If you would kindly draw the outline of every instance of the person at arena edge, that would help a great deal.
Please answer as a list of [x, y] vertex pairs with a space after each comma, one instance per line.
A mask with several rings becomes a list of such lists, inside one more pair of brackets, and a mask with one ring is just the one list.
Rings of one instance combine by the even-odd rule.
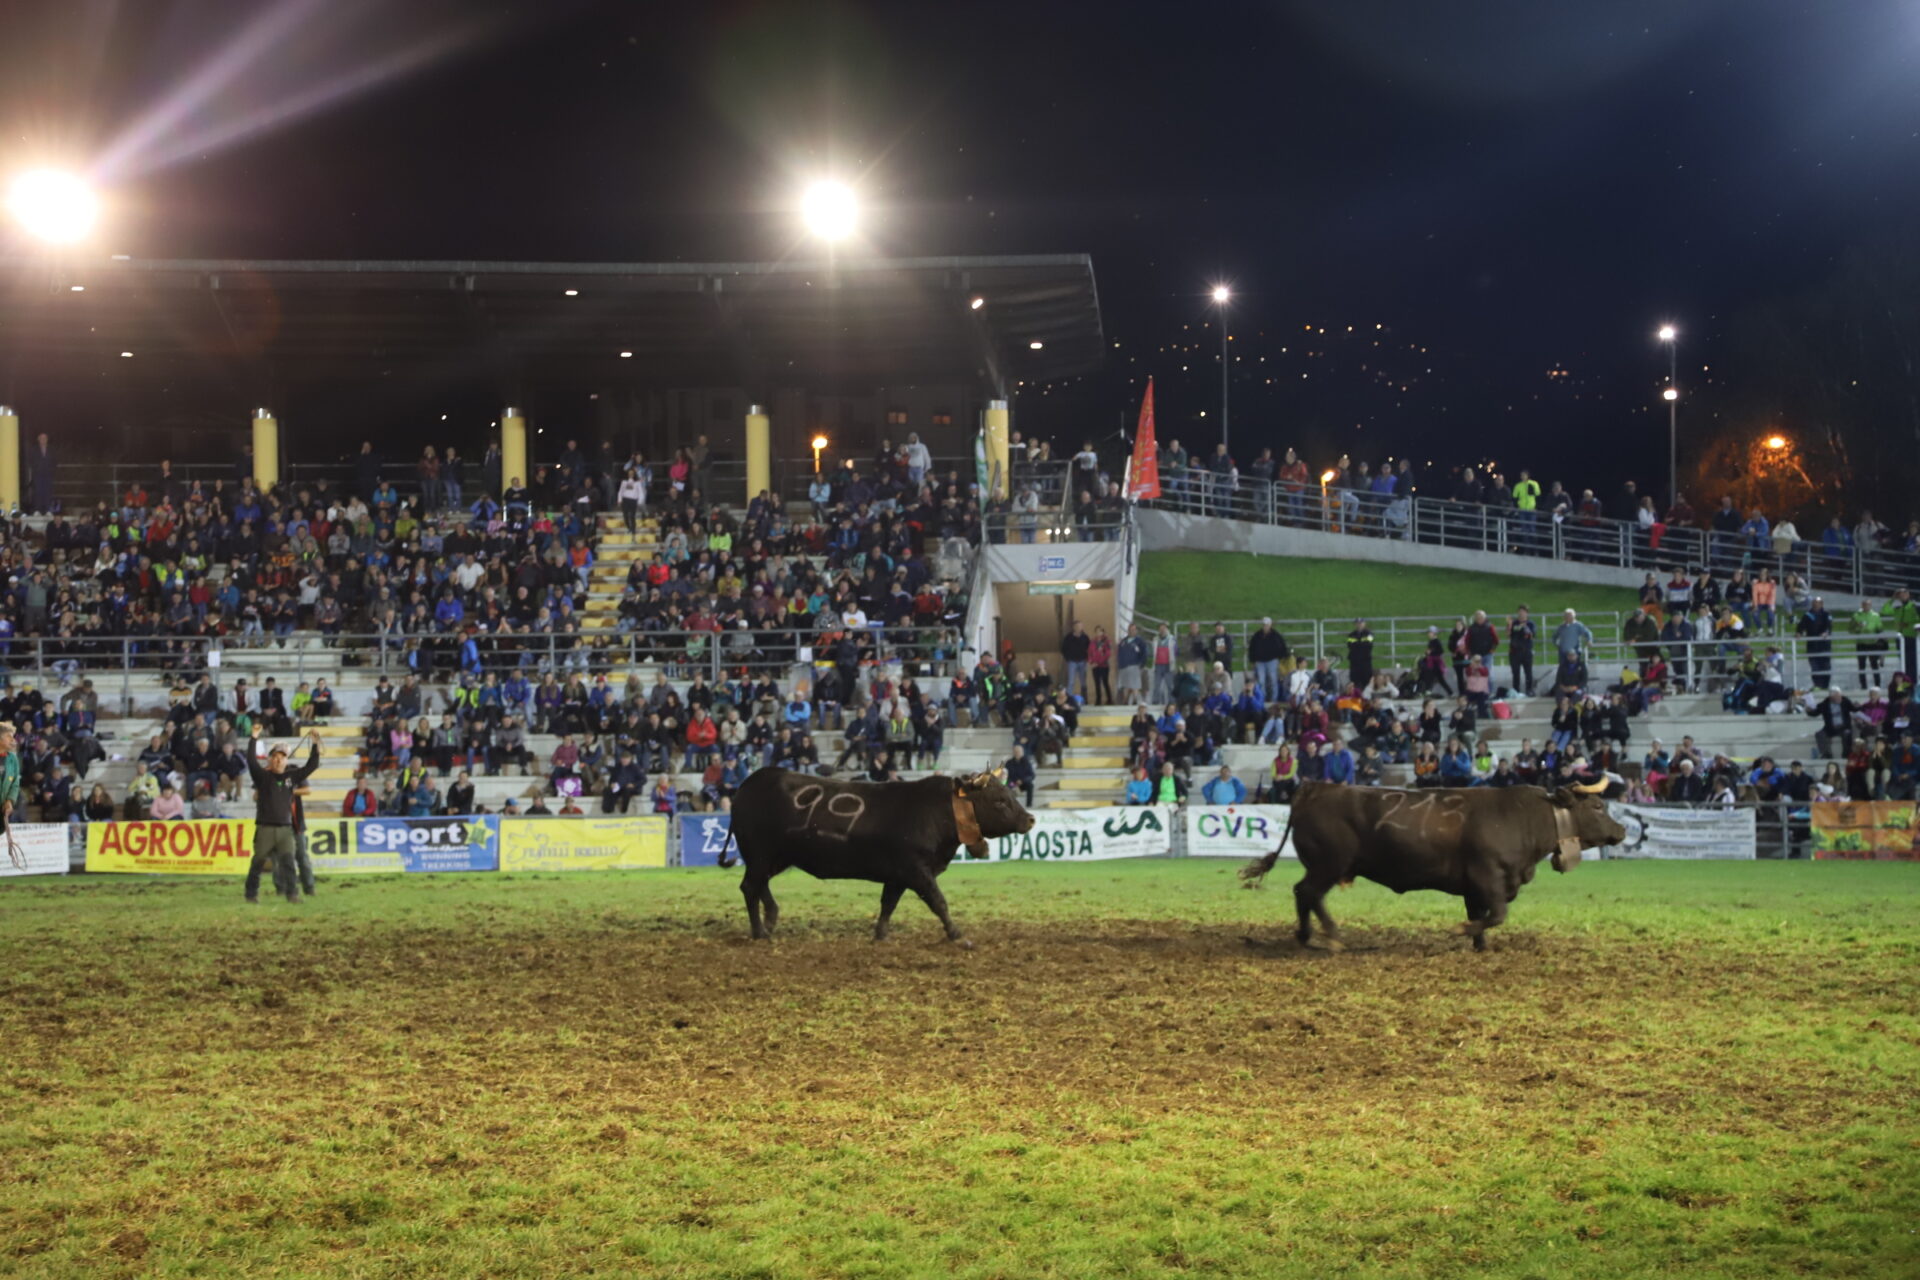
[[300, 768], [287, 770], [288, 749], [276, 744], [268, 753], [266, 766], [260, 764], [258, 749], [259, 725], [254, 726], [246, 762], [256, 791], [256, 807], [254, 851], [245, 882], [245, 901], [257, 902], [262, 871], [271, 865], [275, 889], [291, 903], [301, 902], [294, 833], [295, 789], [305, 783], [320, 763], [320, 739], [317, 731], [308, 735], [309, 757]]
[[10, 721], [0, 721], [0, 773], [0, 834], [11, 830], [11, 817], [21, 792], [21, 758], [17, 748], [15, 726]]

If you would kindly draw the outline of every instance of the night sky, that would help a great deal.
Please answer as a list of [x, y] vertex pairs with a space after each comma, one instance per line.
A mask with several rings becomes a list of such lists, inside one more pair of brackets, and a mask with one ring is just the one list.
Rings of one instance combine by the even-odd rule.
[[1375, 0], [1182, 6], [1061, 4], [847, 5], [280, 1], [268, 4], [14, 0], [0, 62], [1, 162], [81, 157], [113, 192], [106, 249], [142, 256], [733, 260], [799, 251], [791, 192], [822, 171], [851, 176], [871, 205], [875, 248], [898, 254], [1091, 253], [1111, 346], [1107, 369], [1069, 385], [1021, 391], [1021, 423], [1061, 441], [1119, 430], [1150, 372], [1158, 377], [1162, 432], [1210, 446], [1218, 424], [1218, 336], [1207, 286], [1233, 284], [1235, 453], [1257, 444], [1534, 465], [1575, 485], [1665, 470], [1659, 321], [1681, 325], [1682, 381], [1707, 404], [1730, 319], [1816, 286], [1850, 248], [1911, 232], [1920, 195], [1920, 6], [1888, 0], [1459, 0]]

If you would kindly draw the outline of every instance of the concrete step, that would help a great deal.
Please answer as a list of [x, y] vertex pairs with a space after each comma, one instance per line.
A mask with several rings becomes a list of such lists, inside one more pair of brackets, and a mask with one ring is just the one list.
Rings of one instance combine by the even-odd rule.
[[1069, 770], [1103, 770], [1108, 771], [1123, 770], [1126, 766], [1126, 759], [1121, 756], [1096, 756], [1080, 757], [1069, 751], [1062, 762], [1062, 768]]

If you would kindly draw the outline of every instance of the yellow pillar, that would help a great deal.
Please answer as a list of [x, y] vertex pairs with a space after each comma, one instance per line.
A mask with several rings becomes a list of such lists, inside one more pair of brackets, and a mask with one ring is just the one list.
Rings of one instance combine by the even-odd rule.
[[1009, 408], [1006, 400], [990, 400], [984, 414], [987, 464], [992, 485], [992, 499], [1000, 501], [1009, 497]]
[[19, 509], [21, 502], [21, 443], [19, 431], [19, 418], [15, 410], [9, 407], [0, 406], [0, 508], [8, 510]]
[[517, 483], [523, 486], [529, 481], [527, 450], [526, 421], [521, 409], [512, 406], [505, 408], [500, 420], [502, 464], [502, 489], [513, 487]]
[[263, 494], [271, 490], [280, 482], [280, 469], [278, 423], [271, 410], [264, 408], [256, 408], [253, 415], [252, 428], [253, 456], [253, 475], [255, 483]]
[[771, 490], [770, 420], [763, 405], [750, 405], [745, 421], [746, 451], [746, 501], [750, 502], [764, 490]]

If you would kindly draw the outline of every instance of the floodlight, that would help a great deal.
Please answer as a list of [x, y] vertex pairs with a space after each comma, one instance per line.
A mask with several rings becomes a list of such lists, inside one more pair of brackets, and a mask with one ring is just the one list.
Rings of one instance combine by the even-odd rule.
[[98, 200], [91, 188], [83, 180], [72, 174], [53, 170], [36, 170], [21, 174], [10, 184], [7, 200], [8, 211], [29, 233], [42, 240], [57, 243], [70, 243], [83, 239], [92, 229], [98, 217]]
[[1669, 387], [1662, 392], [1663, 399], [1670, 402], [1675, 401], [1680, 397], [1677, 388]]
[[1211, 296], [1214, 302], [1224, 304], [1231, 299], [1231, 290], [1227, 285], [1222, 284], [1214, 287], [1211, 292]]
[[858, 219], [858, 202], [851, 189], [839, 182], [821, 180], [808, 188], [802, 200], [802, 216], [808, 231], [815, 236], [829, 242], [844, 239], [855, 231]]
[[1660, 341], [1666, 343], [1674, 342], [1677, 337], [1677, 329], [1671, 324], [1660, 327], [1657, 336]]

